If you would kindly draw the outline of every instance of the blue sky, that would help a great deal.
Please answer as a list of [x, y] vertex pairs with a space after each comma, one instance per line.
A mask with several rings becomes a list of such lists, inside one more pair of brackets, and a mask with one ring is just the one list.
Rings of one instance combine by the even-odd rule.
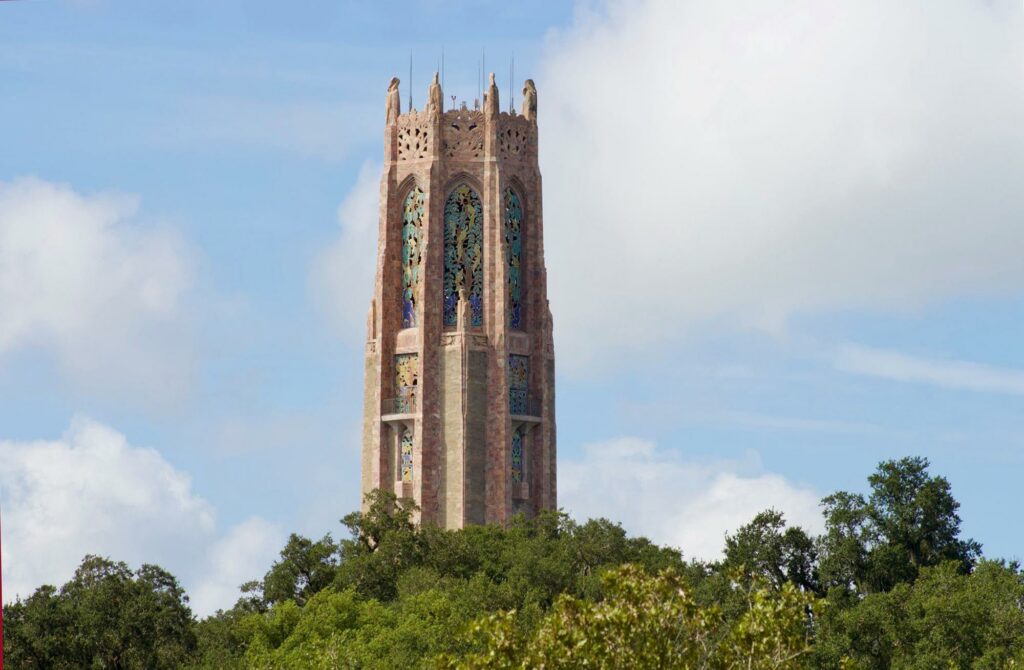
[[504, 92], [514, 52], [517, 93], [525, 76], [538, 80], [550, 291], [555, 321], [561, 502], [577, 516], [606, 515], [693, 555], [714, 555], [723, 533], [771, 504], [814, 528], [817, 498], [839, 488], [861, 490], [878, 460], [923, 454], [953, 485], [967, 532], [993, 556], [1022, 557], [1019, 479], [1024, 458], [1024, 269], [1022, 96], [1024, 19], [1019, 3], [863, 3], [740, 3], [726, 8], [653, 0], [629, 2], [220, 2], [36, 1], [0, 3], [0, 311], [16, 315], [0, 328], [0, 424], [7, 594], [63, 579], [87, 550], [164, 564], [182, 576], [203, 611], [232, 604], [233, 586], [264, 571], [288, 531], [339, 533], [338, 518], [358, 505], [358, 455], [363, 327], [372, 278], [384, 91], [397, 74], [406, 100], [409, 52], [413, 52], [413, 101], [418, 104], [444, 47], [446, 95], [475, 97], [481, 49]]

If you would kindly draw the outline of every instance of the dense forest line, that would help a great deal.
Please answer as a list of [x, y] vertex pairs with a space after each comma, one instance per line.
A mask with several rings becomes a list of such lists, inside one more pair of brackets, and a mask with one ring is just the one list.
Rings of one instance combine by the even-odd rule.
[[979, 543], [961, 537], [957, 503], [945, 478], [931, 475], [925, 458], [882, 462], [868, 480], [867, 494], [839, 492], [822, 499], [825, 532], [815, 538], [769, 509], [726, 538], [724, 557], [716, 562], [686, 561], [680, 551], [627, 535], [620, 526], [601, 519], [578, 523], [555, 511], [512, 521], [507, 527], [475, 526], [452, 532], [414, 524], [412, 503], [378, 491], [369, 496], [367, 509], [341, 519], [351, 536], [336, 542], [329, 534], [317, 540], [293, 535], [262, 579], [245, 584], [236, 606], [199, 621], [192, 616], [186, 594], [173, 575], [151, 564], [135, 570], [105, 558], [87, 555], [71, 580], [61, 587], [43, 586], [27, 599], [4, 607], [6, 663], [11, 670], [35, 668], [473, 668], [904, 669], [908, 670], [1024, 668], [1024, 575], [1017, 564], [983, 557]]

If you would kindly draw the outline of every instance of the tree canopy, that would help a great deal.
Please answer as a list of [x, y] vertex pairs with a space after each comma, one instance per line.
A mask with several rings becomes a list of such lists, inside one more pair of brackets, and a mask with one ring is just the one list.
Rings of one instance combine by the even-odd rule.
[[291, 536], [265, 575], [243, 585], [236, 606], [201, 620], [192, 617], [185, 592], [171, 574], [150, 564], [133, 571], [125, 564], [89, 555], [63, 587], [43, 586], [27, 599], [5, 606], [5, 658], [10, 668], [610, 668], [909, 670], [1024, 668], [1024, 577], [1018, 564], [983, 558], [979, 543], [961, 537], [957, 502], [946, 479], [929, 474], [925, 458], [882, 462], [868, 479], [866, 493], [836, 492], [821, 501], [826, 530], [818, 537], [787, 524], [783, 514], [769, 508], [726, 537], [722, 558], [714, 561], [685, 560], [679, 549], [657, 545], [604, 519], [576, 522], [561, 512], [544, 512], [531, 519], [518, 516], [505, 525], [471, 526], [454, 532], [416, 523], [416, 505], [379, 490], [369, 494], [363, 509], [343, 517], [344, 538]]

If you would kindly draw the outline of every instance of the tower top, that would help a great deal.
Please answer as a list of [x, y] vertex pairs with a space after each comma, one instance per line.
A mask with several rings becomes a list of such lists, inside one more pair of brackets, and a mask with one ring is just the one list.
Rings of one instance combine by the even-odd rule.
[[499, 93], [493, 72], [489, 77], [482, 108], [468, 109], [465, 103], [452, 109], [445, 109], [443, 92], [439, 76], [436, 71], [428, 88], [426, 108], [401, 112], [398, 77], [392, 79], [386, 97], [385, 164], [429, 162], [438, 159], [461, 161], [482, 161], [496, 159], [510, 165], [536, 165], [538, 155], [537, 108], [537, 95], [535, 83], [529, 79], [524, 81], [521, 114], [513, 110], [500, 112]]
[[[426, 108], [421, 112], [413, 108], [403, 114], [401, 110], [399, 87], [400, 81], [398, 77], [393, 77], [388, 87], [386, 97], [386, 122], [388, 126], [396, 124], [401, 117], [418, 117], [425, 113], [429, 115], [437, 114], [446, 118], [449, 114], [476, 110], [468, 110], [466, 100], [457, 105], [454, 96], [452, 97], [453, 109], [445, 110], [444, 97], [439, 73], [435, 72], [428, 89]], [[536, 122], [537, 114], [537, 90], [533, 79], [525, 79], [522, 91], [523, 98], [520, 112], [500, 112], [498, 88], [495, 79], [495, 74], [491, 71], [487, 88], [484, 92], [483, 112], [485, 117], [492, 119], [500, 117], [515, 117], [520, 116], [531, 122]]]

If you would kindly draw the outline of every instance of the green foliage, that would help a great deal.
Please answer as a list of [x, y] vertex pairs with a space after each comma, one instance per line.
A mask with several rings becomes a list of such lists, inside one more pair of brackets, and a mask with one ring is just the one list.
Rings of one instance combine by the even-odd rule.
[[777, 589], [789, 582], [800, 588], [817, 593], [820, 589], [816, 565], [817, 554], [814, 542], [802, 528], [786, 526], [783, 514], [774, 510], [768, 510], [758, 514], [750, 523], [742, 527], [733, 535], [725, 537], [725, 558], [721, 566], [727, 569], [742, 569], [747, 579], [756, 576], [766, 580]]
[[574, 668], [658, 670], [685, 669], [727, 670], [732, 668], [794, 670], [809, 667], [809, 626], [813, 597], [786, 583], [779, 589], [753, 585], [746, 593], [750, 606], [736, 622], [727, 622], [717, 607], [702, 607], [691, 596], [687, 582], [671, 569], [654, 576], [629, 564], [604, 574], [606, 599], [596, 602], [562, 595], [531, 637], [517, 633], [512, 614], [493, 615], [476, 623], [470, 632], [478, 647], [460, 657], [449, 657], [441, 662], [448, 667], [469, 670], [488, 668]]
[[971, 574], [963, 574], [960, 562], [952, 561], [925, 568], [913, 584], [901, 583], [888, 592], [868, 595], [857, 606], [827, 611], [821, 623], [818, 648], [818, 667], [838, 669], [841, 656], [849, 656], [850, 662], [846, 667], [859, 669], [928, 670], [935, 668], [958, 668], [978, 670], [993, 670], [1011, 667], [1014, 659], [1020, 664], [1024, 658], [1024, 578], [1016, 566], [983, 560]]
[[281, 557], [264, 577], [262, 584], [263, 600], [269, 605], [291, 600], [301, 605], [305, 604], [310, 597], [333, 582], [338, 564], [337, 557], [338, 549], [329, 534], [316, 542], [293, 533], [281, 553]]
[[179, 668], [194, 651], [196, 644], [187, 597], [175, 578], [157, 566], [145, 565], [133, 573], [126, 564], [95, 556], [86, 556], [70, 581], [58, 591], [52, 586], [41, 587], [29, 599], [4, 607], [4, 652], [8, 667], [51, 669], [76, 668]]
[[958, 507], [945, 478], [930, 476], [924, 458], [882, 462], [868, 481], [868, 495], [840, 491], [823, 499], [826, 533], [816, 538], [787, 523], [780, 512], [768, 509], [728, 536], [722, 561], [685, 563], [679, 551], [627, 536], [621, 527], [604, 519], [577, 523], [558, 511], [452, 531], [415, 523], [416, 505], [386, 492], [371, 492], [362, 511], [343, 517], [349, 536], [336, 543], [329, 534], [317, 541], [293, 534], [262, 579], [244, 584], [237, 605], [198, 622], [191, 618], [186, 596], [173, 576], [152, 565], [133, 572], [124, 564], [89, 556], [64, 587], [43, 586], [27, 599], [5, 607], [5, 649], [8, 668], [188, 668], [210, 670], [314, 668], [621, 668], [892, 670], [958, 669], [989, 670], [1024, 667], [1024, 579], [1017, 565], [980, 559], [980, 544], [960, 538]]
[[912, 582], [922, 568], [956, 560], [963, 572], [970, 571], [980, 554], [982, 548], [976, 541], [959, 539], [959, 504], [953, 497], [946, 478], [928, 476], [926, 458], [905, 458], [898, 461], [884, 461], [869, 479], [871, 494], [867, 500], [861, 495], [839, 492], [823, 499], [827, 532], [821, 540], [821, 575], [826, 587], [862, 594], [885, 592], [899, 584]]
[[391, 601], [397, 594], [397, 580], [405, 569], [423, 563], [423, 537], [413, 522], [413, 515], [418, 509], [411, 500], [398, 498], [392, 493], [375, 490], [366, 496], [367, 508], [366, 512], [353, 512], [343, 518], [342, 523], [350, 530], [352, 537], [341, 542], [339, 549], [341, 561], [333, 583], [337, 590], [352, 588], [363, 597]]

